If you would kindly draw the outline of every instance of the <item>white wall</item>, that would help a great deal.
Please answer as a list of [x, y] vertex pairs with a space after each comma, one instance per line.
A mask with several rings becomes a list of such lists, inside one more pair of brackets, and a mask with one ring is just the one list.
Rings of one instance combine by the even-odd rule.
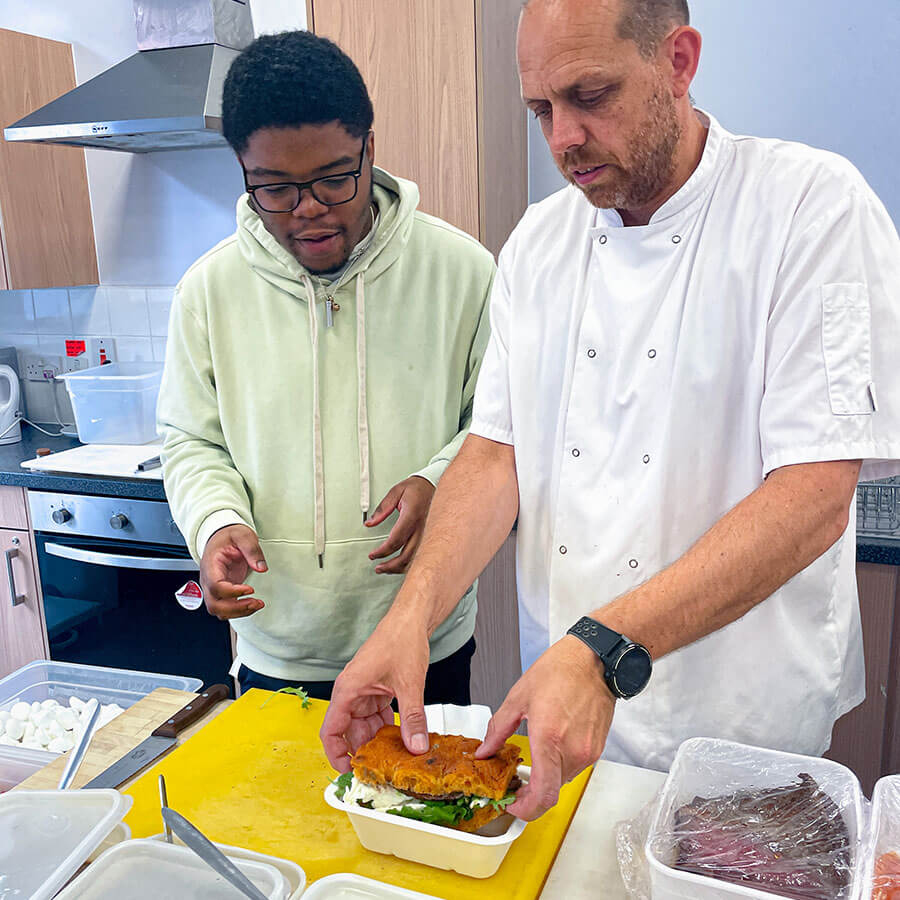
[[[234, 204], [242, 189], [241, 175], [229, 150], [219, 149], [136, 154], [87, 149], [86, 156], [101, 284], [136, 285], [174, 284], [197, 257], [234, 230]], [[132, 0], [0, 0], [0, 27], [72, 43], [78, 84], [137, 52]], [[304, 0], [251, 0], [256, 33], [306, 26]]]
[[[897, 148], [900, 143], [900, 2], [896, 0], [819, 0], [815, 4], [794, 0], [689, 0], [693, 23], [705, 38], [700, 68], [692, 90], [698, 105], [711, 111], [725, 127], [734, 132], [797, 140], [840, 153], [850, 159], [863, 173], [900, 226], [900, 180], [897, 163]], [[563, 185], [539, 130], [532, 121], [530, 135], [530, 196], [534, 202]]]

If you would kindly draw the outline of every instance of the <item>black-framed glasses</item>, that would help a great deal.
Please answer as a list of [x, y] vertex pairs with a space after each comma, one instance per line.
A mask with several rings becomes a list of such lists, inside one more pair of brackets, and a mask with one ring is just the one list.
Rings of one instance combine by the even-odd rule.
[[309, 190], [317, 202], [326, 206], [337, 206], [351, 201], [356, 197], [368, 140], [368, 133], [364, 139], [358, 166], [354, 171], [322, 177], [305, 182], [282, 182], [259, 185], [250, 185], [247, 181], [247, 173], [241, 161], [246, 191], [253, 197], [258, 207], [265, 211], [275, 213], [290, 213], [300, 204], [304, 190]]

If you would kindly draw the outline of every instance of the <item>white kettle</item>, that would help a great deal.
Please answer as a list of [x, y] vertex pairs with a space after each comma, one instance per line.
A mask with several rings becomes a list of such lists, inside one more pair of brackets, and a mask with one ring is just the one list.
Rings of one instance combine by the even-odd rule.
[[22, 441], [21, 424], [18, 418], [18, 413], [20, 398], [20, 385], [18, 377], [13, 369], [7, 365], [0, 365], [0, 445], [10, 444]]

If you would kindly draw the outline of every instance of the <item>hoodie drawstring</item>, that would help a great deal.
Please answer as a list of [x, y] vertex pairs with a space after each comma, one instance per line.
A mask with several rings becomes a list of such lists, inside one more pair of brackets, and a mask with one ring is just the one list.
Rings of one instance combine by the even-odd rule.
[[357, 325], [357, 369], [358, 391], [358, 435], [359, 457], [360, 501], [363, 522], [366, 523], [370, 502], [369, 452], [369, 437], [367, 405], [365, 302], [364, 273], [360, 272], [357, 277], [356, 290]]
[[319, 392], [318, 325], [315, 287], [308, 275], [303, 274], [302, 279], [308, 294], [308, 307], [312, 363], [313, 385], [313, 413], [312, 420], [314, 496], [314, 548], [318, 558], [319, 567], [323, 568], [323, 558], [325, 546], [325, 518], [324, 473]]
[[[303, 273], [302, 280], [308, 296], [308, 307], [313, 385], [312, 397], [313, 409], [312, 422], [314, 497], [314, 549], [318, 559], [319, 567], [323, 568], [325, 544], [325, 516], [324, 461], [321, 423], [318, 332], [318, 321], [315, 286], [309, 276]], [[358, 436], [360, 505], [363, 521], [367, 520], [370, 504], [369, 435], [367, 404], [365, 305], [364, 273], [358, 273], [356, 287], [357, 325]]]

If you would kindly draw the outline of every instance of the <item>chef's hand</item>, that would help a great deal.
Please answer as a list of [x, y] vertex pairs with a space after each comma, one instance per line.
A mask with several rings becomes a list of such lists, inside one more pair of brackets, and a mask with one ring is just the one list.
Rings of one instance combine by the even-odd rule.
[[396, 510], [401, 512], [385, 541], [368, 556], [372, 560], [385, 558], [400, 550], [398, 554], [386, 562], [375, 567], [375, 573], [400, 574], [405, 573], [420, 542], [435, 489], [431, 482], [420, 476], [411, 476], [393, 487], [377, 506], [372, 515], [365, 523], [367, 527], [377, 526]]
[[250, 571], [267, 572], [267, 566], [256, 535], [253, 530], [244, 525], [237, 524], [215, 531], [207, 543], [200, 564], [200, 581], [204, 599], [208, 611], [222, 620], [247, 616], [262, 608], [264, 604], [258, 597], [246, 597], [253, 593], [253, 588], [243, 583]]
[[613, 716], [615, 700], [603, 679], [600, 665], [594, 653], [574, 636], [567, 635], [542, 654], [512, 688], [500, 708], [491, 719], [485, 739], [476, 752], [476, 759], [494, 755], [516, 730], [523, 719], [527, 719], [532, 763], [530, 780], [517, 793], [517, 800], [507, 808], [508, 812], [524, 820], [536, 819], [557, 803], [561, 787], [598, 759], [604, 747]]
[[429, 744], [424, 705], [424, 687], [430, 652], [426, 628], [422, 622], [389, 612], [347, 665], [336, 681], [320, 735], [324, 750], [332, 766], [340, 772], [350, 771], [349, 755], [373, 737], [384, 724], [394, 724], [394, 714], [390, 705], [393, 698], [397, 698], [403, 741], [410, 752], [421, 754], [428, 750]]

